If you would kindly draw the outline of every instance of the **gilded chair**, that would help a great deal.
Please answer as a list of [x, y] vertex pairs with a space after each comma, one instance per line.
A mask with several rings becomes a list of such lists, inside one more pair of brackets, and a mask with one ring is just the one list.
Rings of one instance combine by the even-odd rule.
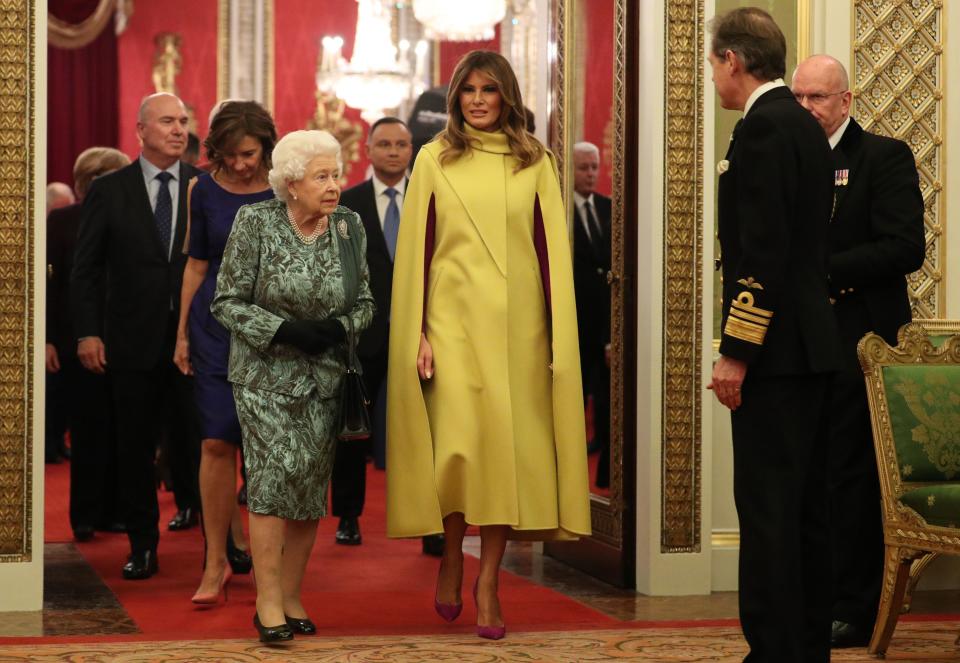
[[[944, 325], [939, 328], [932, 323], [945, 321], [912, 322], [899, 330], [897, 347], [890, 347], [878, 334], [868, 334], [858, 343], [858, 355], [865, 375], [881, 490], [885, 549], [885, 565], [880, 605], [868, 652], [880, 657], [884, 656], [895, 628], [909, 584], [913, 587], [919, 574], [934, 554], [960, 554], [960, 335], [950, 335]], [[916, 574], [911, 579], [911, 568], [916, 566]]]

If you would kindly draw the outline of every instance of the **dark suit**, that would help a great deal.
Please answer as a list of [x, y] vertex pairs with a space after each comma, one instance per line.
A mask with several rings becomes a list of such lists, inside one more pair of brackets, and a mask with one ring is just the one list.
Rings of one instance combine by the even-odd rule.
[[[376, 310], [371, 326], [362, 333], [357, 351], [363, 368], [364, 379], [371, 402], [374, 424], [373, 442], [380, 448], [385, 436], [382, 416], [377, 416], [384, 406], [381, 390], [386, 375], [393, 266], [384, 237], [376, 202], [373, 180], [369, 179], [341, 193], [341, 204], [358, 213], [364, 226], [367, 242], [367, 260], [370, 276], [370, 288], [376, 304]], [[367, 446], [356, 442], [340, 442], [338, 446], [331, 482], [332, 512], [336, 517], [359, 517], [362, 512], [365, 498], [366, 458]]]
[[574, 206], [573, 251], [573, 271], [575, 287], [580, 357], [584, 399], [592, 394], [594, 401], [594, 446], [600, 449], [595, 485], [599, 487], [609, 487], [609, 409], [610, 373], [604, 351], [610, 339], [610, 289], [606, 278], [611, 266], [610, 229], [611, 213], [611, 199], [594, 192], [593, 202], [600, 228], [599, 237], [591, 222], [591, 236], [587, 234], [579, 207]]
[[869, 634], [877, 614], [883, 570], [883, 543], [880, 492], [865, 385], [855, 349], [859, 340], [870, 331], [877, 333], [894, 346], [898, 328], [912, 319], [905, 275], [921, 268], [925, 254], [924, 207], [915, 160], [908, 146], [899, 140], [867, 133], [852, 118], [833, 152], [835, 171], [835, 209], [829, 233], [831, 292], [842, 341], [843, 367], [834, 384], [829, 453], [832, 548], [834, 557], [833, 618], [856, 625]]
[[46, 401], [48, 433], [61, 440], [68, 427], [71, 435], [70, 492], [70, 521], [73, 528], [103, 526], [119, 520], [116, 513], [116, 445], [111, 418], [107, 376], [93, 374], [83, 369], [76, 355], [76, 343], [70, 311], [70, 278], [82, 206], [76, 204], [50, 212], [47, 222], [47, 267], [46, 342], [55, 346], [61, 369], [56, 373], [48, 373]]
[[[199, 171], [181, 162], [171, 251], [161, 244], [139, 160], [127, 167], [95, 180], [83, 203], [72, 281], [74, 332], [78, 339], [96, 335], [104, 341], [115, 406], [122, 493], [126, 509], [125, 515], [132, 551], [153, 550], [158, 543], [158, 512], [153, 460], [161, 430], [165, 430], [174, 453], [173, 470], [181, 474], [179, 482], [195, 486], [199, 441], [190, 380], [180, 374], [172, 362], [181, 287], [186, 256], [182, 252], [186, 227], [187, 183]], [[101, 316], [101, 283], [105, 283], [106, 306]]]
[[740, 619], [750, 650], [747, 661], [812, 663], [829, 660], [830, 625], [826, 506], [826, 440], [830, 382], [840, 360], [839, 338], [830, 301], [827, 271], [827, 235], [833, 196], [833, 167], [828, 141], [813, 116], [799, 105], [788, 88], [780, 86], [761, 95], [739, 125], [726, 156], [730, 169], [719, 177], [719, 230], [723, 275], [723, 318], [720, 354], [748, 363], [740, 407], [732, 412], [735, 499], [740, 523]]

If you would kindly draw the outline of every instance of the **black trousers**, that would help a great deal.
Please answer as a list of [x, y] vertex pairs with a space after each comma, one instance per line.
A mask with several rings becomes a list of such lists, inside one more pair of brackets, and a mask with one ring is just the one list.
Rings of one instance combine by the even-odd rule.
[[[370, 440], [362, 441], [338, 441], [331, 480], [331, 510], [334, 516], [340, 518], [359, 518], [362, 514], [365, 502], [367, 455], [370, 450]], [[381, 385], [386, 377], [387, 367], [387, 354], [385, 350], [375, 357], [361, 360], [363, 372], [363, 377], [368, 396], [371, 400], [370, 411], [374, 412], [378, 404], [377, 400]]]
[[609, 488], [610, 462], [610, 369], [606, 362], [604, 347], [585, 352], [581, 358], [581, 373], [585, 406], [589, 395], [593, 395], [594, 413], [593, 423], [594, 431], [594, 444], [600, 448], [597, 469], [594, 484], [600, 488]]
[[844, 365], [834, 384], [828, 458], [830, 483], [828, 488], [831, 517], [831, 535], [830, 546], [833, 556], [833, 618], [871, 630], [876, 618], [881, 590], [884, 552], [880, 488], [864, 377], [856, 355], [856, 343], [870, 328], [869, 315], [860, 299], [844, 298], [835, 305], [844, 349]]
[[48, 454], [51, 445], [50, 438], [54, 440], [54, 451], [58, 450], [66, 430], [70, 429], [71, 441], [69, 515], [72, 528], [87, 526], [94, 527], [106, 525], [122, 519], [117, 512], [118, 506], [117, 448], [111, 413], [112, 407], [107, 376], [97, 375], [83, 369], [73, 350], [57, 348], [61, 367], [57, 373], [47, 374], [47, 422]]
[[146, 370], [110, 369], [111, 374], [119, 451], [119, 469], [121, 477], [121, 492], [125, 505], [124, 517], [132, 551], [155, 550], [159, 539], [159, 511], [156, 488], [154, 459], [162, 431], [166, 431], [171, 459], [171, 467], [194, 486], [198, 483], [199, 453], [199, 430], [192, 390], [192, 379], [181, 374], [172, 361], [175, 335], [175, 323], [171, 316], [165, 340], [165, 346], [156, 365]]
[[732, 413], [734, 464], [734, 496], [740, 522], [739, 596], [741, 625], [750, 649], [746, 663], [814, 663], [830, 661], [830, 568], [826, 480], [827, 409], [832, 376], [752, 377], [748, 371], [742, 394], [742, 405]]

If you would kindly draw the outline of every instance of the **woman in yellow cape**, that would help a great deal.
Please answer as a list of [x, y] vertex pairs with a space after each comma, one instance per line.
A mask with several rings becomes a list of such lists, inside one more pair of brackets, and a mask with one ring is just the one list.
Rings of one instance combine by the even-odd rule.
[[505, 634], [497, 594], [499, 567], [507, 538], [547, 540], [568, 539], [591, 534], [583, 405], [570, 248], [555, 162], [551, 154], [525, 129], [524, 109], [515, 75], [502, 55], [475, 50], [459, 61], [447, 95], [448, 124], [444, 132], [420, 151], [405, 195], [394, 266], [389, 347], [387, 453], [388, 536], [411, 537], [444, 532], [447, 543], [439, 574], [435, 608], [448, 621], [460, 614], [463, 559], [461, 547], [466, 524], [481, 526], [481, 571], [474, 591], [478, 601], [478, 634], [495, 639]]

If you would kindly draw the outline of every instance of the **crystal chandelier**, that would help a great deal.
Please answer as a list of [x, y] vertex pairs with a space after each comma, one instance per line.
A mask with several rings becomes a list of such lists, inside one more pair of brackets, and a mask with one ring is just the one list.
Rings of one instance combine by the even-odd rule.
[[494, 26], [503, 20], [506, 12], [506, 0], [472, 0], [468, 2], [453, 2], [449, 0], [413, 0], [413, 9], [416, 20], [423, 24], [427, 38], [449, 41], [467, 41], [488, 40], [494, 37]]
[[[412, 89], [409, 41], [401, 41], [399, 48], [392, 43], [391, 15], [381, 0], [357, 0], [359, 4], [353, 54], [349, 64], [340, 56], [344, 40], [340, 37], [327, 36], [322, 39], [322, 55], [317, 74], [317, 87], [322, 92], [334, 94], [351, 107], [361, 110], [361, 117], [371, 124], [384, 115], [384, 110], [396, 108], [411, 96]], [[419, 42], [414, 50], [416, 57], [416, 71], [414, 81], [422, 79], [427, 45]]]

